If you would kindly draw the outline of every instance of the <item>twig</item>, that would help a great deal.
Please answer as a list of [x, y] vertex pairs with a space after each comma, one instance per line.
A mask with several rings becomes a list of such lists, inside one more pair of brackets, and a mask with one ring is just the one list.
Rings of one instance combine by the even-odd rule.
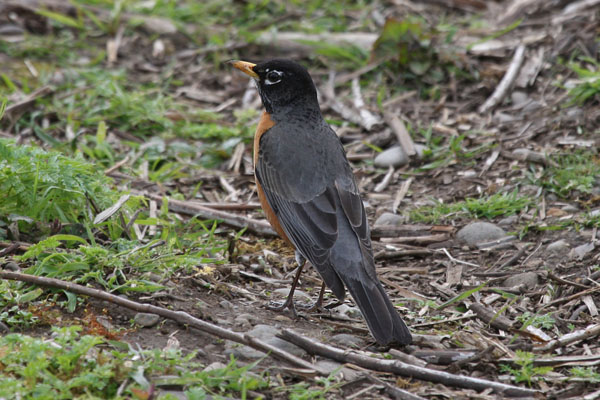
[[484, 113], [490, 110], [500, 103], [507, 94], [510, 87], [516, 78], [523, 62], [526, 48], [524, 44], [520, 44], [515, 51], [515, 52], [508, 69], [506, 73], [492, 95], [484, 103], [478, 110], [480, 113]]
[[384, 114], [384, 118], [386, 122], [394, 132], [397, 138], [400, 145], [404, 151], [409, 157], [415, 155], [416, 151], [414, 147], [414, 143], [408, 132], [404, 123], [397, 115], [386, 111]]
[[388, 172], [386, 174], [380, 183], [377, 184], [374, 189], [374, 192], [378, 193], [381, 192], [387, 188], [395, 171], [393, 166], [389, 166]]
[[367, 109], [361, 93], [359, 79], [357, 78], [352, 79], [352, 85], [353, 101], [354, 107], [359, 111], [359, 115], [363, 122], [363, 126], [369, 131], [376, 125], [381, 124], [381, 119], [377, 116], [372, 113]]
[[402, 376], [420, 379], [425, 381], [439, 383], [451, 386], [472, 389], [481, 391], [491, 389], [498, 394], [510, 397], [519, 397], [532, 396], [539, 392], [535, 390], [467, 376], [457, 375], [404, 363], [398, 360], [376, 359], [373, 354], [363, 353], [339, 349], [319, 342], [312, 338], [305, 337], [288, 329], [283, 329], [280, 337], [303, 348], [310, 353], [320, 355], [344, 363], [351, 363], [375, 371], [392, 373]]
[[403, 182], [394, 199], [394, 201], [392, 205], [392, 213], [396, 213], [402, 201], [406, 195], [414, 179], [415, 178], [411, 177], [409, 178]]
[[323, 93], [328, 102], [331, 109], [341, 115], [345, 119], [362, 127], [367, 130], [371, 129], [366, 127], [363, 120], [355, 111], [348, 107], [336, 98], [335, 93], [334, 86], [335, 76], [335, 72], [331, 71], [329, 77], [328, 83], [324, 87]]
[[[277, 236], [277, 234], [270, 226], [267, 222], [257, 220], [247, 217], [213, 209], [206, 207], [194, 202], [174, 200], [169, 198], [168, 201], [169, 211], [196, 216], [207, 219], [220, 220], [226, 224], [238, 228], [246, 228], [253, 233], [265, 236]], [[163, 197], [159, 195], [147, 194], [146, 197], [162, 203]]]
[[582, 330], [578, 330], [574, 332], [569, 333], [559, 338], [553, 340], [540, 347], [534, 348], [535, 351], [550, 351], [556, 349], [556, 348], [565, 346], [574, 342], [582, 340], [600, 335], [600, 324], [594, 324]]
[[450, 254], [446, 248], [442, 248], [437, 251], [441, 251], [444, 252], [449, 259], [454, 262], [470, 266], [475, 267], [479, 267], [479, 265], [472, 263], [456, 259]]
[[247, 345], [265, 353], [272, 355], [293, 365], [315, 371], [322, 375], [328, 375], [328, 372], [300, 358], [280, 349], [274, 347], [258, 339], [217, 326], [194, 317], [184, 311], [174, 311], [149, 304], [140, 303], [100, 290], [57, 279], [12, 272], [0, 271], [0, 278], [25, 282], [42, 286], [60, 289], [74, 293], [107, 301], [135, 311], [156, 314], [160, 316], [197, 329], [218, 337]]
[[410, 256], [424, 256], [431, 255], [433, 251], [423, 248], [425, 249], [415, 249], [403, 250], [388, 252], [384, 251], [377, 253], [374, 257], [376, 261], [385, 260], [390, 260], [403, 257]]

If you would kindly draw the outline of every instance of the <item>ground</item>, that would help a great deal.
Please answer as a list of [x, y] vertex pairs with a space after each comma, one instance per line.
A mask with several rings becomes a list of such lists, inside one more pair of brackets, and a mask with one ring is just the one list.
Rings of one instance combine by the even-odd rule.
[[[8, 1], [0, 6], [0, 187], [0, 245], [1, 285], [0, 398], [203, 398], [207, 396], [285, 398], [499, 398], [513, 394], [506, 388], [473, 386], [468, 377], [519, 387], [518, 395], [540, 398], [599, 398], [600, 266], [597, 229], [600, 224], [600, 162], [598, 157], [600, 82], [597, 2], [458, 1], [306, 2], [83, 1]], [[415, 337], [412, 346], [376, 346], [351, 298], [331, 310], [276, 312], [267, 306], [287, 295], [296, 266], [293, 252], [267, 225], [258, 203], [252, 172], [252, 136], [262, 108], [254, 84], [225, 62], [230, 59], [257, 61], [275, 57], [295, 58], [309, 69], [317, 86], [323, 114], [339, 136], [353, 165], [370, 221], [378, 275]], [[112, 298], [23, 284], [13, 272], [72, 282], [138, 302], [141, 308], [127, 309]], [[334, 364], [318, 343], [383, 362], [399, 360], [406, 369], [392, 373], [356, 359]], [[315, 301], [322, 281], [311, 266], [303, 272], [296, 300], [299, 305]], [[308, 363], [262, 354], [246, 333]], [[302, 349], [278, 338], [286, 328], [311, 339], [314, 346]], [[219, 335], [192, 321], [175, 310], [224, 329]], [[435, 378], [438, 370], [466, 379], [463, 383]], [[143, 305], [162, 307], [160, 319], [143, 313]], [[433, 374], [416, 377], [419, 366]], [[326, 291], [326, 304], [336, 300]]]

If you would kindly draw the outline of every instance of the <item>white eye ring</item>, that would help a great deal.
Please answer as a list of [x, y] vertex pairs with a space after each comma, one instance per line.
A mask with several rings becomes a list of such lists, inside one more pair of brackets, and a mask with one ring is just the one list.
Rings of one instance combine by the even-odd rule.
[[283, 74], [282, 72], [275, 70], [271, 70], [273, 71], [268, 71], [264, 83], [267, 85], [272, 85], [280, 82]]

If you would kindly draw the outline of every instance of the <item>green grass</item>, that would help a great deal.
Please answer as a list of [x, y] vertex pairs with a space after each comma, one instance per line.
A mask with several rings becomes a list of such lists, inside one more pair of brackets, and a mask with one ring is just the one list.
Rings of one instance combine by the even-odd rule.
[[209, 396], [245, 398], [250, 390], [266, 389], [271, 385], [268, 375], [251, 372], [259, 362], [240, 367], [233, 359], [223, 368], [204, 371], [204, 366], [194, 361], [195, 353], [185, 355], [179, 350], [137, 350], [124, 343], [109, 342], [99, 336], [81, 335], [81, 327], [74, 326], [67, 328], [53, 328], [53, 338], [49, 340], [22, 335], [12, 334], [0, 337], [0, 398], [27, 398], [45, 400], [81, 398], [128, 399], [150, 394], [154, 385], [154, 391], [174, 386], [182, 388], [183, 394], [195, 400]]
[[580, 62], [571, 62], [566, 65], [578, 76], [579, 80], [576, 84], [568, 89], [568, 94], [571, 100], [570, 105], [576, 104], [581, 105], [587, 102], [593, 102], [598, 103], [600, 100], [600, 63], [596, 60], [583, 56]]
[[515, 362], [516, 368], [509, 365], [501, 365], [501, 371], [511, 373], [515, 379], [515, 382], [519, 383], [524, 382], [531, 386], [533, 382], [542, 379], [544, 375], [552, 371], [553, 367], [534, 367], [533, 362], [535, 355], [531, 353], [520, 350], [517, 350]]
[[543, 187], [549, 191], [554, 193], [560, 197], [575, 199], [590, 195], [593, 187], [599, 184], [598, 180], [600, 177], [600, 160], [595, 152], [591, 151], [577, 151], [572, 153], [557, 154], [550, 157], [555, 164], [543, 170], [540, 177], [533, 170], [529, 175], [529, 180], [535, 184]]
[[411, 222], [438, 223], [447, 219], [460, 217], [465, 218], [479, 218], [492, 219], [497, 217], [515, 215], [533, 204], [531, 198], [519, 196], [516, 190], [510, 193], [499, 193], [489, 196], [484, 196], [480, 198], [468, 198], [462, 201], [447, 204], [438, 202], [433, 206], [424, 206], [408, 211]]

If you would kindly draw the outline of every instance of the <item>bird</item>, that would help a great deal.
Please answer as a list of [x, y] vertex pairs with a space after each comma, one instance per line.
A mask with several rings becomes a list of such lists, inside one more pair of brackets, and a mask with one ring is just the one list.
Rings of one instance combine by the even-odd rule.
[[[285, 305], [293, 309], [293, 293], [306, 259], [314, 266], [326, 285], [340, 302], [344, 300], [346, 287], [359, 308], [375, 341], [381, 345], [397, 344], [406, 345], [412, 342], [411, 333], [386, 293], [376, 273], [367, 217], [351, 167], [340, 139], [322, 116], [314, 83], [307, 69], [295, 61], [287, 59], [273, 59], [255, 64], [247, 61], [233, 60], [229, 63], [255, 80], [264, 108], [254, 136], [254, 171], [257, 194], [266, 217], [276, 232], [294, 248], [298, 269]], [[323, 287], [318, 301], [322, 301]]]

